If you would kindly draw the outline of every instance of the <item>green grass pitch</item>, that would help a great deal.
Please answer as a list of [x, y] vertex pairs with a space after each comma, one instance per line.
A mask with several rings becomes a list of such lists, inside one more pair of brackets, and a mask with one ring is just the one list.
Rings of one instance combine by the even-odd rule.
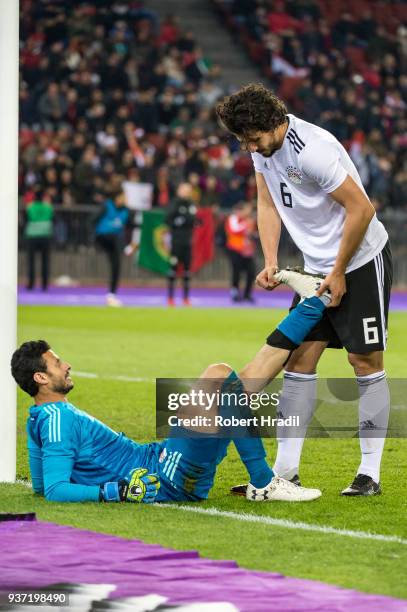
[[[157, 377], [195, 377], [211, 362], [225, 361], [238, 369], [252, 357], [283, 314], [279, 310], [243, 309], [204, 310], [196, 309], [133, 309], [22, 307], [19, 311], [19, 340], [45, 338], [61, 356], [72, 364], [74, 371], [97, 374], [98, 378], [74, 377], [76, 387], [70, 396], [71, 402], [140, 442], [154, 439], [155, 420], [154, 407], [155, 390], [153, 379]], [[279, 572], [291, 576], [315, 579], [365, 591], [407, 598], [407, 585], [405, 581], [406, 545], [398, 542], [383, 542], [235, 520], [229, 517], [190, 513], [170, 508], [127, 505], [67, 504], [50, 503], [34, 496], [26, 485], [4, 485], [0, 486], [0, 512], [18, 512], [35, 511], [40, 519], [152, 542], [179, 549], [197, 549], [204, 556], [219, 559], [235, 559], [244, 567]], [[208, 500], [198, 507], [252, 514], [343, 529], [407, 537], [406, 510], [407, 481], [406, 476], [407, 449], [405, 439], [389, 439], [385, 446], [382, 475], [383, 496], [365, 499], [340, 498], [339, 491], [352, 479], [359, 460], [358, 440], [309, 439], [304, 448], [301, 477], [305, 485], [321, 487], [323, 497], [314, 503], [296, 505], [285, 503], [253, 504], [228, 495], [229, 486], [246, 481], [245, 471], [233, 448], [219, 469], [216, 484]], [[392, 313], [390, 324], [390, 342], [386, 358], [386, 370], [391, 377], [404, 377], [406, 313]], [[18, 479], [29, 479], [26, 447], [25, 424], [29, 399], [20, 392], [18, 398]], [[321, 362], [319, 376], [352, 376], [344, 351], [327, 351]], [[275, 443], [267, 439], [266, 444], [270, 460], [274, 459]], [[141, 381], [116, 380], [117, 376], [140, 377]]]

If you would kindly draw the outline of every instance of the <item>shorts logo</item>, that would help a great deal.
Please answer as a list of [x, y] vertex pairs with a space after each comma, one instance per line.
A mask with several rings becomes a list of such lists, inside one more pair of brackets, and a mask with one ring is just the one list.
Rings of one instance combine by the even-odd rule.
[[167, 452], [166, 448], [164, 448], [161, 453], [159, 457], [159, 463], [163, 463], [165, 459], [167, 456]]
[[301, 184], [302, 182], [302, 175], [300, 171], [295, 167], [291, 166], [287, 166], [286, 170], [288, 177], [293, 183], [297, 184]]

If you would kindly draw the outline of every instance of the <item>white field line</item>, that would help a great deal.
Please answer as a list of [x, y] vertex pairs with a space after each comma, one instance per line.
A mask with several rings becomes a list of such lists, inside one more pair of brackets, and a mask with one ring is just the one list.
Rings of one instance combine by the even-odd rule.
[[[300, 522], [296, 522], [284, 519], [277, 519], [272, 517], [256, 515], [251, 513], [240, 513], [229, 511], [224, 511], [213, 508], [203, 508], [195, 506], [177, 505], [162, 503], [152, 504], [152, 508], [160, 508], [176, 510], [211, 516], [229, 518], [235, 520], [291, 529], [323, 533], [349, 537], [360, 539], [366, 539], [390, 543], [394, 543], [407, 545], [407, 540], [399, 537], [360, 531], [356, 531], [341, 529], [323, 525], [318, 525]], [[28, 488], [32, 488], [31, 482], [24, 480], [18, 480], [15, 482]]]
[[319, 525], [274, 518], [267, 516], [262, 516], [250, 513], [241, 513], [219, 510], [215, 508], [202, 508], [195, 506], [177, 505], [167, 504], [154, 504], [153, 508], [162, 508], [182, 511], [211, 516], [228, 518], [234, 520], [290, 529], [316, 532], [361, 539], [373, 540], [377, 541], [407, 545], [407, 540], [397, 536], [393, 536], [360, 531], [354, 531], [345, 529], [341, 529], [324, 525]]
[[135, 377], [123, 375], [112, 376], [106, 375], [108, 376], [103, 376], [95, 373], [79, 371], [73, 371], [72, 375], [82, 378], [95, 379], [105, 379], [118, 381], [129, 382], [155, 382], [155, 378], [139, 377]]
[[21, 479], [17, 479], [16, 482], [16, 484], [19, 484], [25, 486], [27, 488], [32, 488], [32, 485], [30, 481]]

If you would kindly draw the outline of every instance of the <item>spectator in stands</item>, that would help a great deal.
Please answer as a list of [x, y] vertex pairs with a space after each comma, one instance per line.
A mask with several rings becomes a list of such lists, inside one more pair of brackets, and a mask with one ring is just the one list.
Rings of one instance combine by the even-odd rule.
[[242, 187], [241, 180], [237, 177], [233, 177], [229, 180], [225, 189], [222, 194], [221, 199], [221, 207], [224, 209], [228, 209], [230, 210], [234, 207], [240, 202], [244, 200], [245, 196], [244, 191]]
[[49, 121], [53, 123], [61, 121], [65, 116], [68, 107], [66, 97], [61, 91], [60, 87], [57, 83], [53, 82], [49, 84], [46, 92], [40, 97], [38, 104], [38, 111], [41, 118], [45, 121]]
[[[383, 150], [380, 154], [392, 166], [388, 168], [386, 163], [374, 164], [380, 182], [377, 192], [382, 200], [381, 206], [390, 206], [393, 200], [389, 198], [400, 158], [405, 156], [405, 144], [399, 139], [404, 130], [400, 125], [406, 110], [405, 83], [401, 68], [407, 48], [401, 10], [393, 11], [391, 1], [387, 12], [381, 2], [374, 0], [361, 9], [348, 3], [345, 11], [337, 11], [333, 4], [307, 0], [295, 2], [266, 2], [262, 0], [225, 2], [214, 0], [221, 14], [226, 15], [231, 28], [239, 30], [239, 37], [247, 46], [249, 54], [257, 64], [264, 62], [263, 71], [269, 77], [278, 93], [294, 107], [305, 119], [327, 128], [347, 145], [358, 131], [362, 130], [366, 142], [370, 142], [372, 133], [379, 131]], [[383, 14], [380, 22], [376, 19], [377, 11]]]
[[84, 204], [92, 203], [93, 187], [93, 183], [96, 173], [96, 166], [98, 162], [94, 147], [89, 144], [85, 149], [80, 160], [76, 165], [74, 171], [76, 197], [78, 202]]
[[200, 202], [200, 207], [211, 207], [216, 210], [219, 209], [221, 200], [220, 189], [217, 178], [212, 175], [208, 175], [205, 180], [205, 188], [202, 194]]
[[158, 169], [157, 175], [156, 182], [153, 195], [153, 206], [166, 207], [169, 205], [170, 201], [174, 195], [174, 188], [169, 179], [169, 172], [167, 166], [163, 165]]
[[41, 286], [43, 291], [46, 291], [48, 287], [50, 270], [50, 249], [53, 230], [53, 220], [54, 212], [53, 207], [39, 187], [34, 187], [35, 196], [33, 201], [27, 205], [25, 210], [26, 220], [24, 231], [24, 235], [27, 247], [28, 271], [28, 280], [27, 289], [30, 290], [34, 289], [35, 283], [35, 278], [36, 258], [38, 253], [41, 258]]
[[207, 77], [203, 82], [198, 97], [198, 104], [204, 108], [212, 108], [216, 102], [222, 95], [223, 91], [214, 81]]
[[397, 172], [394, 178], [391, 195], [391, 203], [393, 207], [398, 208], [403, 208], [407, 211], [407, 163], [403, 168]]
[[200, 174], [196, 172], [190, 172], [187, 176], [187, 181], [191, 187], [191, 196], [190, 196], [192, 200], [196, 206], [201, 206], [202, 196], [203, 194], [201, 186], [201, 181]]
[[[130, 167], [130, 149], [136, 166], [154, 180], [156, 192], [166, 193], [159, 167], [168, 165], [171, 181], [175, 184], [193, 172], [198, 173], [201, 186], [209, 173], [226, 186], [239, 153], [232, 141], [219, 147], [209, 142], [219, 134], [211, 109], [218, 98], [225, 93], [218, 80], [218, 69], [203, 53], [191, 32], [182, 30], [176, 16], [168, 16], [160, 25], [153, 11], [123, 3], [118, 14], [116, 4], [90, 1], [84, 6], [69, 2], [63, 7], [53, 3], [40, 4], [21, 0], [21, 115], [25, 133], [21, 143], [21, 184], [25, 187], [42, 180], [47, 167], [56, 168], [60, 185], [55, 198], [62, 198], [61, 171], [69, 167], [74, 175], [67, 199], [79, 203], [92, 202], [101, 198], [97, 178], [107, 183], [115, 167], [121, 173]], [[373, 130], [379, 131], [383, 149], [380, 155], [390, 160], [389, 192], [393, 193], [394, 176], [405, 154], [404, 127], [406, 81], [402, 71], [405, 40], [399, 12], [389, 11], [389, 19], [375, 20], [377, 1], [373, 0], [365, 9], [343, 14], [313, 0], [268, 3], [263, 0], [215, 1], [224, 12], [230, 11], [231, 21], [246, 31], [243, 37], [252, 53], [256, 44], [255, 60], [281, 94], [305, 119], [325, 126], [346, 143], [352, 143], [354, 133], [361, 129], [367, 143]], [[129, 123], [142, 132], [136, 152], [124, 133]], [[172, 155], [174, 129], [183, 128], [176, 140], [186, 149], [186, 161]], [[93, 154], [83, 153], [92, 142], [97, 144]], [[249, 175], [242, 173], [242, 181], [247, 182]], [[274, 63], [274, 71], [269, 70], [271, 59]]]

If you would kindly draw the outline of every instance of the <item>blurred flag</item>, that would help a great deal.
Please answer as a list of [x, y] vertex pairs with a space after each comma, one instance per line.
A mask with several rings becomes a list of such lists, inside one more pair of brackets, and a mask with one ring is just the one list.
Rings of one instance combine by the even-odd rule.
[[194, 230], [193, 237], [191, 271], [195, 272], [208, 263], [214, 258], [214, 240], [215, 228], [213, 211], [209, 208], [204, 208], [197, 211], [197, 218], [198, 222]]
[[169, 258], [170, 256], [170, 233], [168, 228], [165, 223], [165, 211], [159, 210], [144, 211], [141, 230], [141, 235], [138, 259], [139, 266], [153, 271], [163, 275], [167, 274], [170, 268]]
[[[163, 275], [167, 274], [170, 268], [169, 258], [170, 254], [171, 235], [169, 230], [165, 223], [165, 210], [158, 210], [144, 211], [141, 232], [140, 247], [138, 253], [138, 265], [145, 268]], [[198, 222], [193, 234], [192, 255], [191, 271], [194, 273], [214, 258], [214, 219], [212, 209], [198, 209], [197, 216]]]

